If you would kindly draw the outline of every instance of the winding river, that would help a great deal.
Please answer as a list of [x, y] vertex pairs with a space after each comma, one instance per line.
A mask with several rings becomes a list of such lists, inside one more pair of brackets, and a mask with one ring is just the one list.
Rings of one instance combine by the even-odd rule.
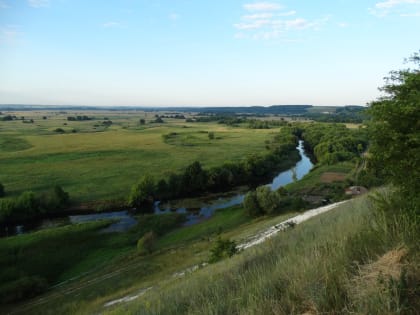
[[[239, 193], [218, 194], [213, 197], [178, 200], [175, 204], [167, 203], [162, 205], [160, 201], [154, 203], [154, 210], [155, 214], [173, 213], [184, 213], [188, 216], [185, 225], [193, 225], [211, 217], [216, 210], [227, 208], [242, 203], [246, 194], [246, 190]], [[120, 232], [125, 231], [134, 226], [137, 222], [135, 218], [127, 211], [113, 212], [70, 216], [51, 220], [44, 220], [38, 224], [26, 225], [21, 225], [6, 228], [7, 230], [1, 232], [2, 236], [14, 235], [55, 226], [60, 225], [70, 224], [94, 221], [106, 219], [113, 219], [117, 221], [101, 231], [104, 232]], [[302, 159], [292, 168], [277, 175], [268, 186], [274, 191], [280, 187], [299, 180], [309, 172], [313, 166], [308, 156], [304, 153], [303, 141], [299, 141], [297, 148]]]
[[[158, 214], [174, 212], [187, 214], [187, 220], [185, 225], [190, 225], [195, 224], [212, 216], [216, 210], [227, 208], [236, 205], [241, 204], [245, 198], [246, 192], [236, 194], [226, 197], [220, 197], [210, 201], [204, 202], [198, 207], [193, 208], [184, 206], [178, 207], [172, 207], [169, 202], [162, 207], [159, 201], [155, 203], [154, 213]], [[299, 180], [309, 172], [313, 166], [313, 165], [309, 158], [304, 152], [303, 141], [299, 141], [297, 148], [302, 159], [292, 168], [286, 171], [281, 172], [274, 178], [270, 184], [266, 184], [273, 190], [277, 190], [280, 187]]]

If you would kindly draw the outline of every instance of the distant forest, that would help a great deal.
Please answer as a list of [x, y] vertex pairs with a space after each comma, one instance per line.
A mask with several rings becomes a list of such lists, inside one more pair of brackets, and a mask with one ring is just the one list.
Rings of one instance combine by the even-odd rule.
[[55, 110], [64, 111], [68, 110], [89, 111], [98, 111], [102, 110], [115, 111], [128, 111], [165, 112], [177, 112], [184, 113], [189, 112], [203, 115], [232, 116], [266, 116], [271, 115], [280, 116], [297, 117], [310, 119], [315, 121], [326, 122], [349, 123], [361, 123], [367, 119], [366, 111], [366, 107], [354, 105], [342, 106], [327, 106], [299, 105], [275, 105], [266, 107], [262, 106], [238, 107], [149, 107], [127, 106], [113, 106], [109, 107], [101, 106], [67, 106], [27, 105], [22, 105], [4, 104], [0, 106], [0, 111], [11, 111], [18, 110], [22, 111], [29, 110]]

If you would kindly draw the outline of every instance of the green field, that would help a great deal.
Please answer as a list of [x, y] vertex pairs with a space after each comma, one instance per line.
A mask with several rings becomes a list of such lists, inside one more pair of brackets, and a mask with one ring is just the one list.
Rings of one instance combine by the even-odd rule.
[[[165, 124], [152, 124], [155, 113], [133, 112], [38, 112], [11, 112], [19, 118], [25, 116], [25, 121], [33, 119], [35, 123], [24, 123], [20, 120], [8, 121], [0, 121], [0, 162], [1, 166], [0, 181], [5, 187], [6, 192], [11, 195], [16, 195], [26, 190], [41, 191], [58, 184], [68, 191], [72, 200], [78, 202], [109, 199], [125, 198], [131, 186], [144, 174], [152, 174], [156, 179], [164, 178], [168, 173], [181, 171], [189, 164], [197, 160], [206, 168], [219, 165], [226, 161], [236, 161], [244, 159], [251, 154], [265, 151], [265, 142], [273, 137], [277, 129], [258, 130], [241, 127], [230, 127], [215, 123], [185, 123], [185, 120], [164, 118]], [[67, 116], [85, 115], [96, 119], [84, 121], [68, 121]], [[169, 141], [164, 141], [163, 134], [177, 133], [175, 137]], [[102, 126], [105, 117], [114, 123], [109, 127]], [[141, 117], [147, 121], [145, 125], [138, 124]], [[208, 132], [213, 132], [215, 136], [211, 141], [208, 136]], [[62, 128], [66, 133], [54, 132], [58, 128]]]

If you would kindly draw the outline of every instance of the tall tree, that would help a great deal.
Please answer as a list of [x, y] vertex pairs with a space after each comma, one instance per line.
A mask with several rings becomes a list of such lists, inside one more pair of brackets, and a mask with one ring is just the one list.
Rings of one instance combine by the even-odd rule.
[[[147, 207], [153, 204], [154, 197], [155, 191], [155, 183], [152, 177], [146, 175], [141, 178], [139, 182], [132, 187], [130, 194], [128, 198], [128, 205], [139, 208]], [[141, 209], [145, 211], [145, 208]], [[146, 209], [149, 210], [151, 209]]]
[[407, 69], [390, 72], [390, 76], [386, 78], [386, 84], [380, 89], [385, 95], [370, 104], [369, 113], [372, 119], [369, 128], [371, 134], [372, 142], [370, 149], [371, 157], [371, 165], [378, 170], [382, 170], [384, 177], [401, 189], [401, 192], [405, 194], [410, 198], [420, 198], [417, 196], [420, 189], [420, 56], [417, 52], [408, 60], [416, 65], [414, 69]]

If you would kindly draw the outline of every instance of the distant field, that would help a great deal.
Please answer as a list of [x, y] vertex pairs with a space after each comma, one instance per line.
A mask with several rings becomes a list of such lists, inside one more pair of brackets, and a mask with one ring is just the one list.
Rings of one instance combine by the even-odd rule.
[[[19, 120], [9, 121], [0, 121], [0, 162], [1, 168], [0, 181], [5, 187], [7, 193], [14, 195], [26, 190], [40, 191], [58, 184], [68, 191], [73, 200], [84, 202], [95, 200], [125, 197], [131, 186], [144, 174], [150, 174], [160, 179], [170, 172], [177, 172], [197, 159], [206, 167], [214, 166], [229, 160], [233, 161], [243, 159], [250, 154], [265, 151], [265, 141], [271, 139], [277, 129], [258, 130], [241, 127], [230, 127], [214, 123], [186, 123], [184, 119], [164, 118], [165, 124], [152, 124], [156, 113], [135, 112], [70, 112], [25, 111], [2, 114], [16, 115]], [[91, 120], [81, 121], [68, 121], [67, 117], [79, 116], [95, 117]], [[173, 141], [164, 141], [163, 134], [177, 133]], [[110, 120], [114, 123], [108, 127], [102, 123]], [[140, 126], [139, 119], [146, 119], [146, 124]], [[214, 139], [209, 139], [208, 132], [214, 132]], [[157, 113], [167, 115], [171, 113]], [[24, 115], [24, 122], [20, 120]]]

